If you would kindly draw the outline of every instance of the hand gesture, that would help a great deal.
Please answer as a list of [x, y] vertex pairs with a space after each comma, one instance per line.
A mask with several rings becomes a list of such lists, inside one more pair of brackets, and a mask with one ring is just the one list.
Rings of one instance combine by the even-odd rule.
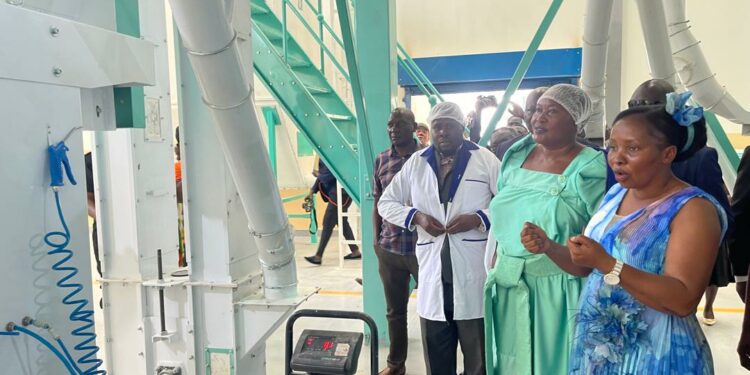
[[474, 214], [465, 214], [459, 216], [455, 218], [449, 223], [445, 229], [446, 232], [450, 234], [462, 233], [479, 227], [481, 223], [481, 220], [478, 215]]
[[[579, 266], [590, 268], [598, 268], [611, 258], [599, 243], [583, 235], [571, 237], [568, 241], [568, 248], [570, 252], [571, 259], [573, 263]], [[599, 270], [603, 272], [608, 272], [609, 270]]]
[[436, 237], [444, 233], [446, 228], [442, 225], [439, 221], [432, 217], [426, 214], [419, 212], [417, 212], [414, 217], [413, 222], [421, 227], [428, 233], [432, 236]]
[[523, 108], [518, 104], [513, 102], [509, 102], [509, 104], [507, 112], [512, 116], [514, 116], [519, 117], [523, 119], [525, 117], [525, 113]]
[[546, 253], [551, 247], [551, 242], [547, 236], [545, 231], [536, 225], [525, 221], [521, 234], [521, 241], [525, 248], [531, 253], [540, 254]]

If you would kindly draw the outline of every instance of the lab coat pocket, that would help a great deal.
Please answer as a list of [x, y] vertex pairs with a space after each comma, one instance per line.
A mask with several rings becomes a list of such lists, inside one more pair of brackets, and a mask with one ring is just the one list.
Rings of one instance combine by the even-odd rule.
[[441, 270], [440, 253], [439, 249], [442, 244], [441, 238], [430, 238], [424, 239], [420, 238], [416, 245], [416, 254], [418, 263], [420, 270], [419, 277], [420, 288], [423, 281], [427, 282], [440, 280]]
[[483, 281], [486, 274], [484, 264], [484, 257], [487, 239], [487, 237], [483, 238], [478, 234], [470, 237], [461, 239], [458, 250], [456, 255], [461, 258], [461, 262], [466, 268], [467, 274], [466, 278], [468, 279], [481, 278]]

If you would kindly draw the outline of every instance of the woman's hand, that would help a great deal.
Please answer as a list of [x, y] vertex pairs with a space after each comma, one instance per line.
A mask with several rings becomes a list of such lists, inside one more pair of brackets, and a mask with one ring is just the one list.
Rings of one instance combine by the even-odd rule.
[[603, 273], [610, 272], [615, 262], [614, 258], [610, 256], [598, 242], [582, 235], [571, 237], [568, 241], [568, 248], [570, 252], [571, 259], [573, 263], [579, 266], [596, 269]]
[[546, 253], [551, 247], [551, 243], [544, 230], [532, 223], [526, 222], [520, 235], [521, 237], [521, 241], [525, 248], [531, 253], [540, 254]]

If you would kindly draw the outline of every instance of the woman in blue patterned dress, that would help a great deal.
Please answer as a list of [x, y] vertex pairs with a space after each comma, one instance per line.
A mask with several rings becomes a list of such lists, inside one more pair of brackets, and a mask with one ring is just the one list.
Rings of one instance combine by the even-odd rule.
[[529, 251], [548, 254], [562, 268], [573, 275], [589, 275], [581, 297], [569, 367], [569, 374], [714, 374], [710, 349], [695, 316], [696, 309], [710, 276], [717, 249], [726, 227], [726, 217], [722, 208], [710, 195], [674, 177], [670, 168], [672, 162], [686, 159], [706, 144], [706, 128], [701, 108], [684, 106], [690, 93], [669, 95], [667, 105], [632, 108], [618, 114], [610, 139], [608, 159], [618, 182], [606, 195], [598, 211], [589, 222], [584, 235], [572, 237], [565, 246], [551, 242], [540, 228], [528, 222], [521, 233], [522, 241]]

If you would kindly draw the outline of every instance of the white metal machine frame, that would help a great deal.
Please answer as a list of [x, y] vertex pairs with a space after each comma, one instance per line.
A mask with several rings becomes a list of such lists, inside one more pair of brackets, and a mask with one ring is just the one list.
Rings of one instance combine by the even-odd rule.
[[[0, 307], [0, 319], [19, 322], [26, 315], [49, 323], [71, 349], [78, 338], [68, 333], [79, 327], [67, 319], [67, 306], [58, 302], [66, 295], [53, 286], [58, 281], [41, 237], [58, 226], [47, 173], [46, 147], [81, 125], [93, 132], [97, 216], [103, 273], [104, 337], [98, 338], [108, 374], [265, 374], [265, 342], [268, 336], [308, 294], [298, 295], [291, 233], [271, 169], [253, 103], [249, 2], [219, 0], [177, 0], [170, 2], [183, 45], [177, 54], [179, 93], [169, 92], [167, 29], [164, 1], [138, 0], [141, 39], [115, 33], [115, 0], [84, 4], [82, 0], [60, 2], [28, 1], [0, 2], [0, 44], [12, 59], [0, 58], [0, 94], [7, 99], [0, 106], [9, 127], [1, 142], [6, 156], [0, 165], [13, 179], [2, 187], [2, 206], [18, 215], [0, 215], [3, 232], [12, 233], [9, 246], [20, 252], [0, 267], [19, 287], [0, 290], [1, 299], [14, 302]], [[60, 189], [63, 210], [71, 233], [72, 262], [80, 270], [76, 277], [84, 287], [80, 295], [91, 302], [90, 261], [83, 183]], [[41, 345], [17, 336], [0, 336], [0, 362], [9, 374], [64, 374], [66, 367]], [[179, 94], [186, 236], [189, 265], [187, 278], [172, 276], [177, 270], [178, 233], [173, 164], [170, 95]], [[146, 129], [115, 129], [113, 86], [145, 85]], [[84, 181], [82, 137], [78, 134], [67, 141], [72, 168], [79, 181]], [[157, 278], [157, 250], [163, 254], [166, 279]], [[165, 316], [165, 330], [161, 329], [160, 312]], [[99, 371], [83, 368], [80, 373], [104, 373]], [[18, 173], [18, 165], [29, 165], [26, 171]], [[159, 302], [160, 291], [164, 296], [163, 310]], [[72, 349], [72, 358], [81, 354]]]

